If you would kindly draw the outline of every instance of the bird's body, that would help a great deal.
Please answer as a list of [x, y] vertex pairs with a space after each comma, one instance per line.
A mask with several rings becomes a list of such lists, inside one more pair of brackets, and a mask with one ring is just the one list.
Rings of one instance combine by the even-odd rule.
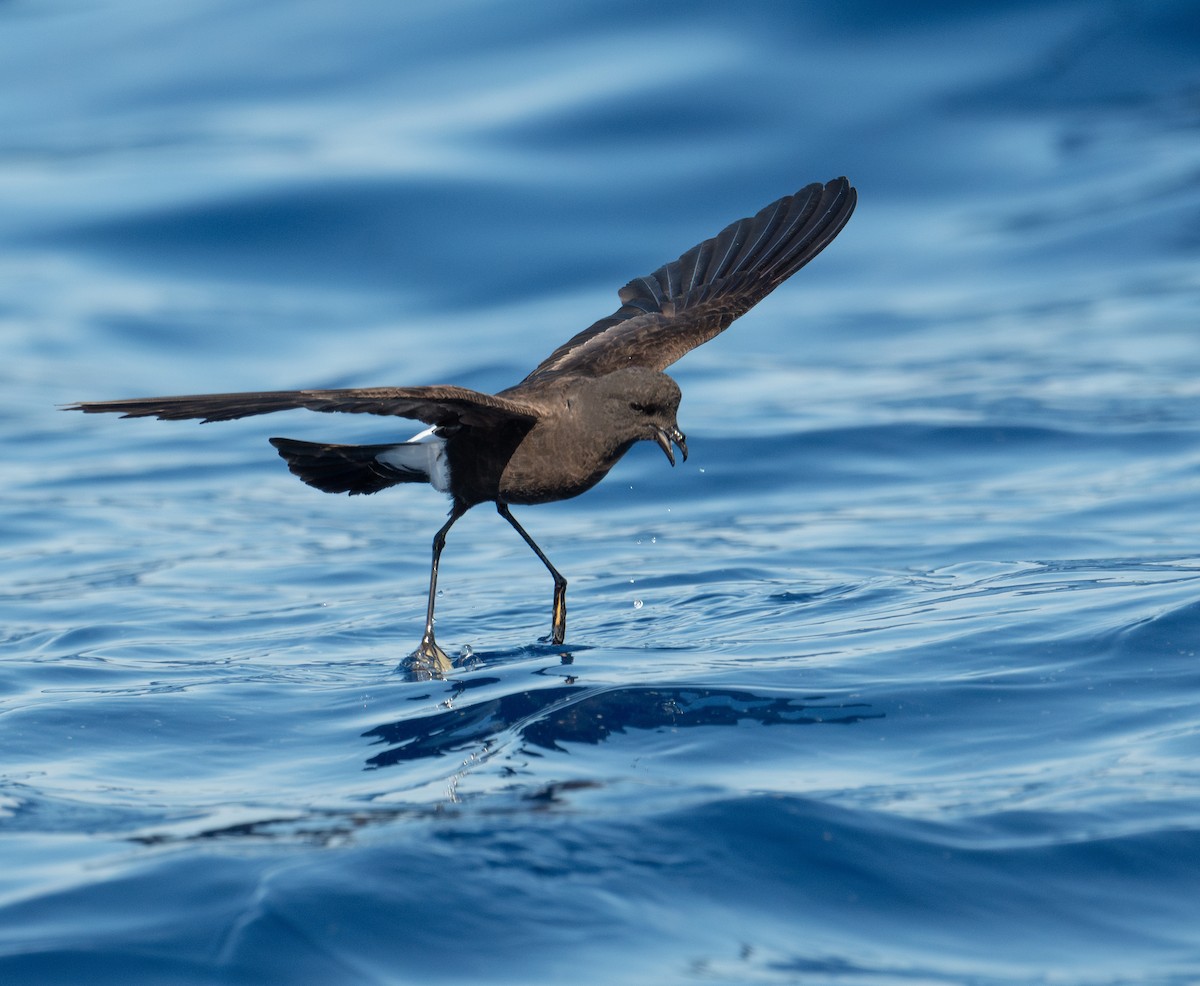
[[[499, 476], [499, 499], [512, 504], [535, 504], [577, 496], [595, 486], [639, 439], [657, 440], [669, 450], [661, 435], [677, 443], [683, 440], [675, 421], [681, 394], [678, 385], [665, 374], [634, 366], [596, 378], [580, 378], [569, 386], [559, 383], [530, 385], [530, 400], [539, 410], [538, 420], [512, 452]], [[642, 410], [630, 415], [630, 400], [635, 398]], [[521, 396], [519, 387], [503, 392], [510, 399]]]
[[323, 492], [372, 493], [400, 483], [425, 482], [452, 496], [451, 516], [435, 537], [425, 633], [414, 658], [442, 668], [447, 660], [433, 638], [433, 612], [438, 562], [448, 529], [471, 507], [490, 501], [538, 555], [555, 579], [551, 640], [561, 644], [565, 634], [565, 581], [512, 515], [508, 506], [551, 502], [577, 496], [596, 485], [637, 441], [654, 440], [674, 466], [674, 445], [687, 459], [687, 443], [675, 420], [681, 396], [677, 383], [662, 371], [686, 352], [716, 335], [817, 254], [835, 237], [851, 216], [857, 197], [845, 178], [807, 187], [730, 226], [651, 275], [633, 280], [620, 292], [621, 308], [561, 345], [520, 383], [493, 396], [453, 386], [290, 391], [185, 396], [79, 403], [70, 409], [165, 419], [227, 420], [295, 408], [416, 418], [430, 427], [407, 442], [375, 445], [333, 445], [278, 438], [270, 439], [295, 475]]

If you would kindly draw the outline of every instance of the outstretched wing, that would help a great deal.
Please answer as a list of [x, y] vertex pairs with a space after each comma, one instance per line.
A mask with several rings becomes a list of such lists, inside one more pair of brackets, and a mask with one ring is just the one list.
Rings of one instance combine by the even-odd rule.
[[536, 410], [525, 404], [455, 386], [428, 386], [424, 387], [283, 391], [142, 398], [73, 404], [64, 408], [89, 413], [118, 413], [125, 417], [156, 417], [162, 420], [200, 419], [204, 422], [222, 421], [294, 409], [305, 409], [322, 412], [364, 413], [416, 419], [433, 426], [487, 426], [515, 421], [533, 422], [537, 416]]
[[814, 183], [767, 206], [754, 216], [736, 222], [652, 274], [632, 280], [618, 294], [623, 305], [612, 315], [599, 321], [560, 346], [522, 381], [530, 384], [560, 373], [578, 373], [596, 377], [630, 365], [662, 370], [693, 349], [717, 335], [818, 254], [835, 238], [853, 213], [857, 194], [844, 176], [824, 184]]

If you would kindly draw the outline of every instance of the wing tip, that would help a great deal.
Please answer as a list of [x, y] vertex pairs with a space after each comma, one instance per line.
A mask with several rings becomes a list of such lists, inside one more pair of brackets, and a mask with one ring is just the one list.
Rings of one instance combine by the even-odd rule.
[[55, 405], [59, 411], [77, 411], [87, 414], [112, 413], [120, 413], [121, 418], [131, 418], [148, 416], [154, 412], [149, 410], [140, 410], [131, 408], [129, 401], [94, 402], [86, 401]]
[[825, 192], [832, 192], [834, 201], [842, 200], [840, 209], [838, 211], [844, 215], [847, 220], [853, 212], [857, 203], [857, 188], [852, 185], [847, 177], [843, 175], [831, 180], [824, 185]]

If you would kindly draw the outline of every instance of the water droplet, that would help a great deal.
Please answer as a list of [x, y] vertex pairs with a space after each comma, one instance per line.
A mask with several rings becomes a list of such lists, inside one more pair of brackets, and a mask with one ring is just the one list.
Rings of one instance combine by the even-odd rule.
[[635, 610], [641, 609], [643, 606], [643, 600], [637, 599], [633, 601], [633, 606]]

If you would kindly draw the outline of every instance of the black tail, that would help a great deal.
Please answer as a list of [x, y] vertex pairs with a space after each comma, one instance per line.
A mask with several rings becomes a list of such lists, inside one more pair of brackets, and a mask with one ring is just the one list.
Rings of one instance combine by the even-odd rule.
[[378, 461], [378, 455], [396, 448], [396, 444], [366, 445], [344, 445], [313, 443], [274, 436], [270, 441], [287, 463], [290, 471], [307, 484], [327, 493], [371, 494], [400, 483], [411, 482], [429, 482], [429, 475], [424, 472], [393, 467]]

